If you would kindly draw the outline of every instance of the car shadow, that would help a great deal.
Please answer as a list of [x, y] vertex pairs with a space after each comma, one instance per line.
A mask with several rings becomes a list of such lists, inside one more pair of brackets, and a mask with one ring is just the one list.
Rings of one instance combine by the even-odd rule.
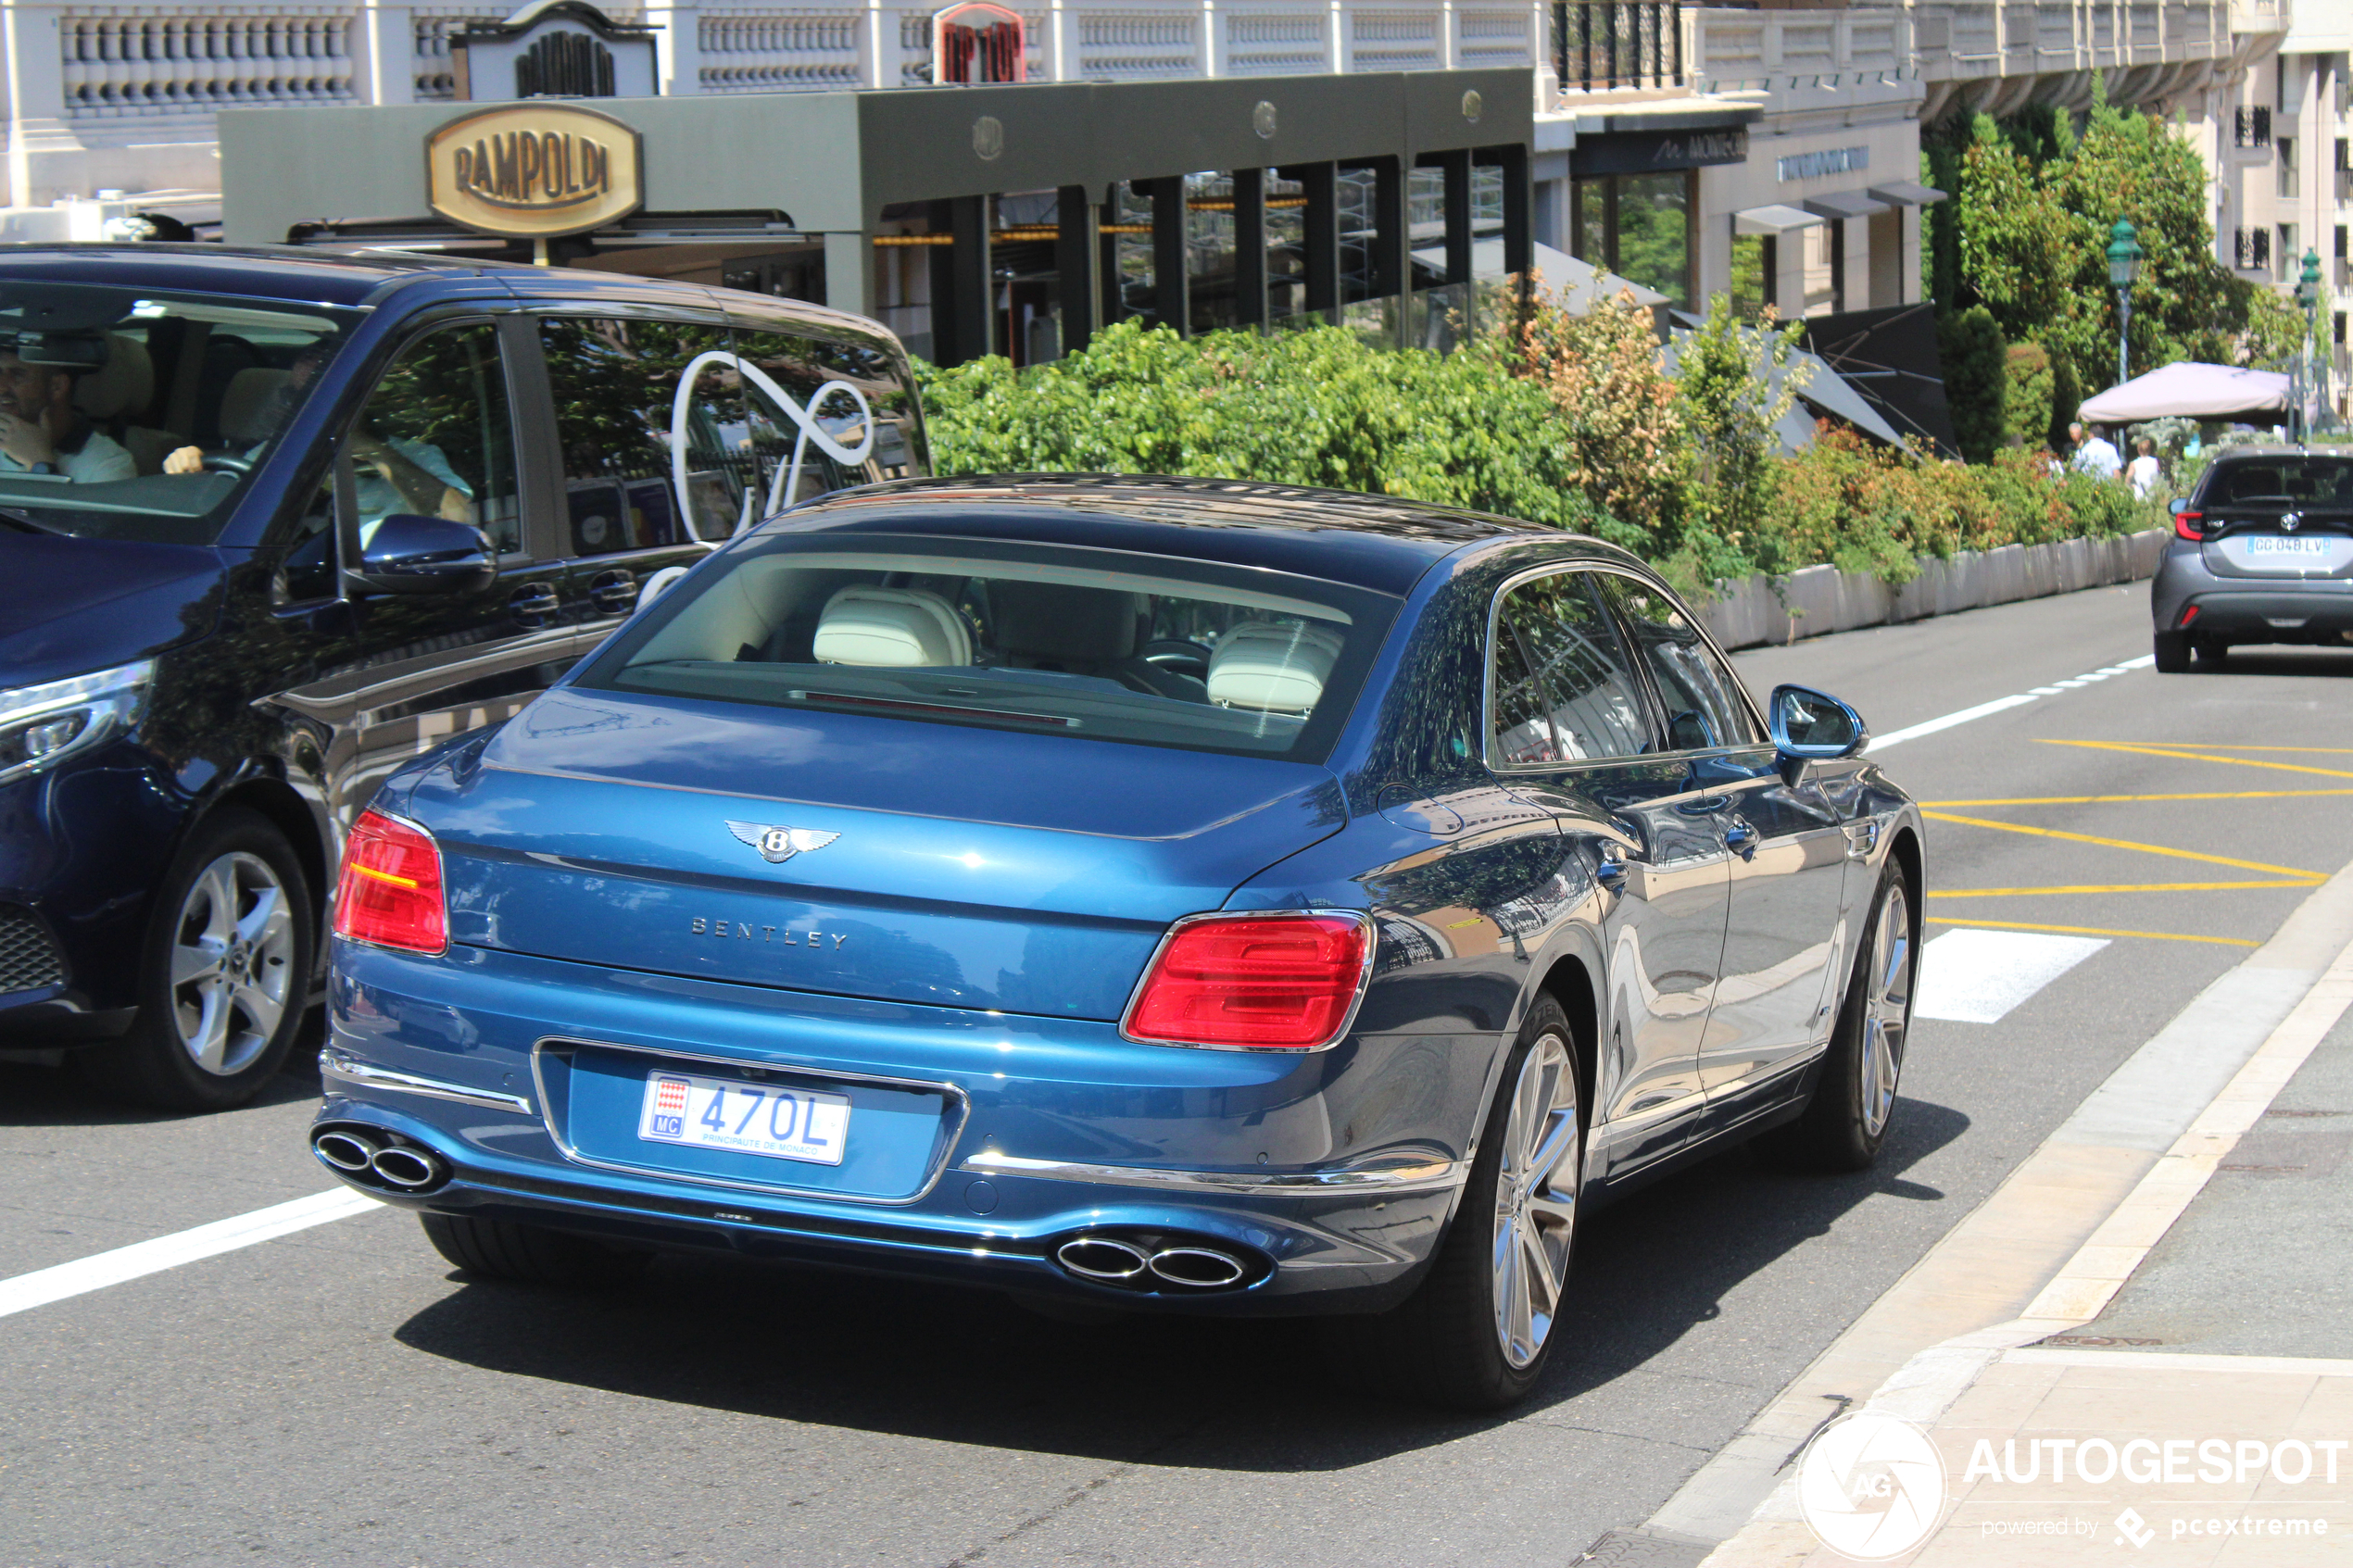
[[[82, 1082], [69, 1067], [0, 1059], [0, 1126], [127, 1126], [175, 1122], [220, 1112], [164, 1110], [110, 1098], [104, 1090]], [[318, 1098], [321, 1092], [317, 1058], [325, 1037], [324, 1008], [311, 1008], [283, 1066], [257, 1097], [237, 1109], [249, 1110]]]
[[2353, 677], [2353, 650], [2309, 646], [2263, 645], [2253, 647], [2233, 647], [2220, 667], [2201, 663], [2193, 665], [2193, 672], [2221, 675], [2322, 676]]
[[1906, 1100], [1877, 1170], [1836, 1178], [1781, 1174], [1738, 1148], [1592, 1216], [1585, 1228], [1556, 1354], [1532, 1399], [1503, 1416], [1466, 1418], [1400, 1403], [1324, 1352], [1332, 1336], [1311, 1321], [1134, 1316], [1091, 1325], [1046, 1319], [997, 1293], [703, 1255], [663, 1255], [637, 1283], [602, 1292], [573, 1292], [472, 1281], [404, 1322], [394, 1336], [411, 1349], [495, 1372], [762, 1418], [1126, 1462], [1237, 1471], [1336, 1471], [1457, 1438], [1567, 1402], [1640, 1367], [1717, 1313], [1727, 1293], [1876, 1194], [1934, 1201], [1944, 1195], [1901, 1173], [1967, 1129], [1968, 1117], [1948, 1108]]

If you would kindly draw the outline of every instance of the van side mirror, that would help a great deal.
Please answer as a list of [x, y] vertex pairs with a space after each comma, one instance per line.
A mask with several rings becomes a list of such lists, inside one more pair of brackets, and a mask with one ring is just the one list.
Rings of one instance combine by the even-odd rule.
[[1871, 738], [1867, 725], [1854, 708], [1827, 694], [1793, 684], [1774, 688], [1768, 709], [1772, 739], [1780, 751], [1788, 759], [1833, 759], [1857, 755]]
[[396, 595], [475, 592], [490, 587], [497, 576], [497, 551], [485, 533], [476, 526], [442, 518], [414, 514], [391, 514], [378, 522], [361, 551], [361, 563], [352, 576], [361, 587], [375, 594]]

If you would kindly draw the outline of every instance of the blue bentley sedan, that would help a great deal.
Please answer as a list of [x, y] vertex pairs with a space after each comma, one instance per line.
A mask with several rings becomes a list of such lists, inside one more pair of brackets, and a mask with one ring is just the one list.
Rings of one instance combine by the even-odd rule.
[[1634, 558], [1591, 539], [1389, 499], [1218, 481], [1038, 476], [884, 484], [816, 499], [736, 538], [516, 717], [396, 773], [351, 834], [339, 882], [318, 1157], [348, 1182], [417, 1212], [440, 1252], [474, 1274], [542, 1282], [592, 1278], [661, 1248], [712, 1248], [1146, 1310], [1346, 1315], [1412, 1395], [1474, 1409], [1516, 1399], [1544, 1365], [1581, 1210], [1733, 1141], [1764, 1135], [1792, 1165], [1851, 1171], [1873, 1160], [1894, 1111], [1917, 965], [1922, 870], [1919, 812], [1862, 752], [1864, 723], [1833, 697], [1784, 685], [1760, 709], [1686, 606]]

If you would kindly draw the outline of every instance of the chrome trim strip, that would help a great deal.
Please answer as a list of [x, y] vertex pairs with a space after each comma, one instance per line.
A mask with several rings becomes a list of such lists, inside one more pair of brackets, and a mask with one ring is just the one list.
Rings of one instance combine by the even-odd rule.
[[[1250, 910], [1220, 909], [1179, 917], [1163, 933], [1123, 1008], [1118, 1025], [1119, 1037], [1129, 1043], [1149, 1046], [1255, 1053], [1263, 1055], [1311, 1055], [1332, 1048], [1349, 1036], [1368, 992], [1379, 942], [1378, 923], [1369, 909], [1327, 907], [1323, 908]], [[1265, 1047], [1175, 1040], [1139, 1036], [1129, 1031], [1135, 1011], [1169, 947], [1182, 931], [1197, 923], [1216, 920], [1308, 918], [1313, 917], [1343, 918], [1356, 920], [1363, 931], [1364, 947], [1354, 996], [1340, 1023], [1328, 1037], [1313, 1047]]]
[[359, 1087], [405, 1093], [532, 1117], [535, 1114], [531, 1101], [523, 1097], [470, 1087], [375, 1067], [331, 1049], [321, 1051], [318, 1061], [322, 1080], [345, 1083]]
[[1430, 1159], [1382, 1167], [1274, 1173], [1164, 1169], [1072, 1162], [1014, 1156], [983, 1148], [959, 1165], [960, 1172], [1099, 1184], [1251, 1193], [1291, 1194], [1362, 1190], [1389, 1193], [1450, 1189], [1460, 1185], [1468, 1173], [1469, 1161]]
[[[778, 1197], [807, 1198], [874, 1207], [901, 1207], [917, 1204], [929, 1195], [948, 1170], [951, 1152], [969, 1117], [969, 1098], [963, 1087], [953, 1083], [889, 1077], [786, 1061], [761, 1060], [565, 1036], [545, 1036], [534, 1042], [531, 1060], [534, 1082], [542, 1104], [541, 1121], [564, 1159], [578, 1165], [650, 1178]], [[824, 1080], [869, 1085], [940, 1095], [944, 1100], [939, 1138], [927, 1176], [919, 1190], [900, 1198], [880, 1198], [833, 1189], [728, 1180], [597, 1159], [581, 1153], [555, 1125], [546, 1088], [542, 1062], [550, 1048], [593, 1048], [754, 1072], [787, 1073]]]

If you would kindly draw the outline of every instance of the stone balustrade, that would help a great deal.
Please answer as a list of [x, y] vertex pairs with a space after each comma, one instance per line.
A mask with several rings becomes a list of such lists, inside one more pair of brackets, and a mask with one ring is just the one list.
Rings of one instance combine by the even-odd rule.
[[247, 6], [182, 11], [127, 6], [76, 8], [59, 14], [60, 85], [64, 118], [77, 121], [206, 115], [222, 107], [325, 104], [354, 100], [353, 66], [347, 44], [353, 13], [341, 7]]

